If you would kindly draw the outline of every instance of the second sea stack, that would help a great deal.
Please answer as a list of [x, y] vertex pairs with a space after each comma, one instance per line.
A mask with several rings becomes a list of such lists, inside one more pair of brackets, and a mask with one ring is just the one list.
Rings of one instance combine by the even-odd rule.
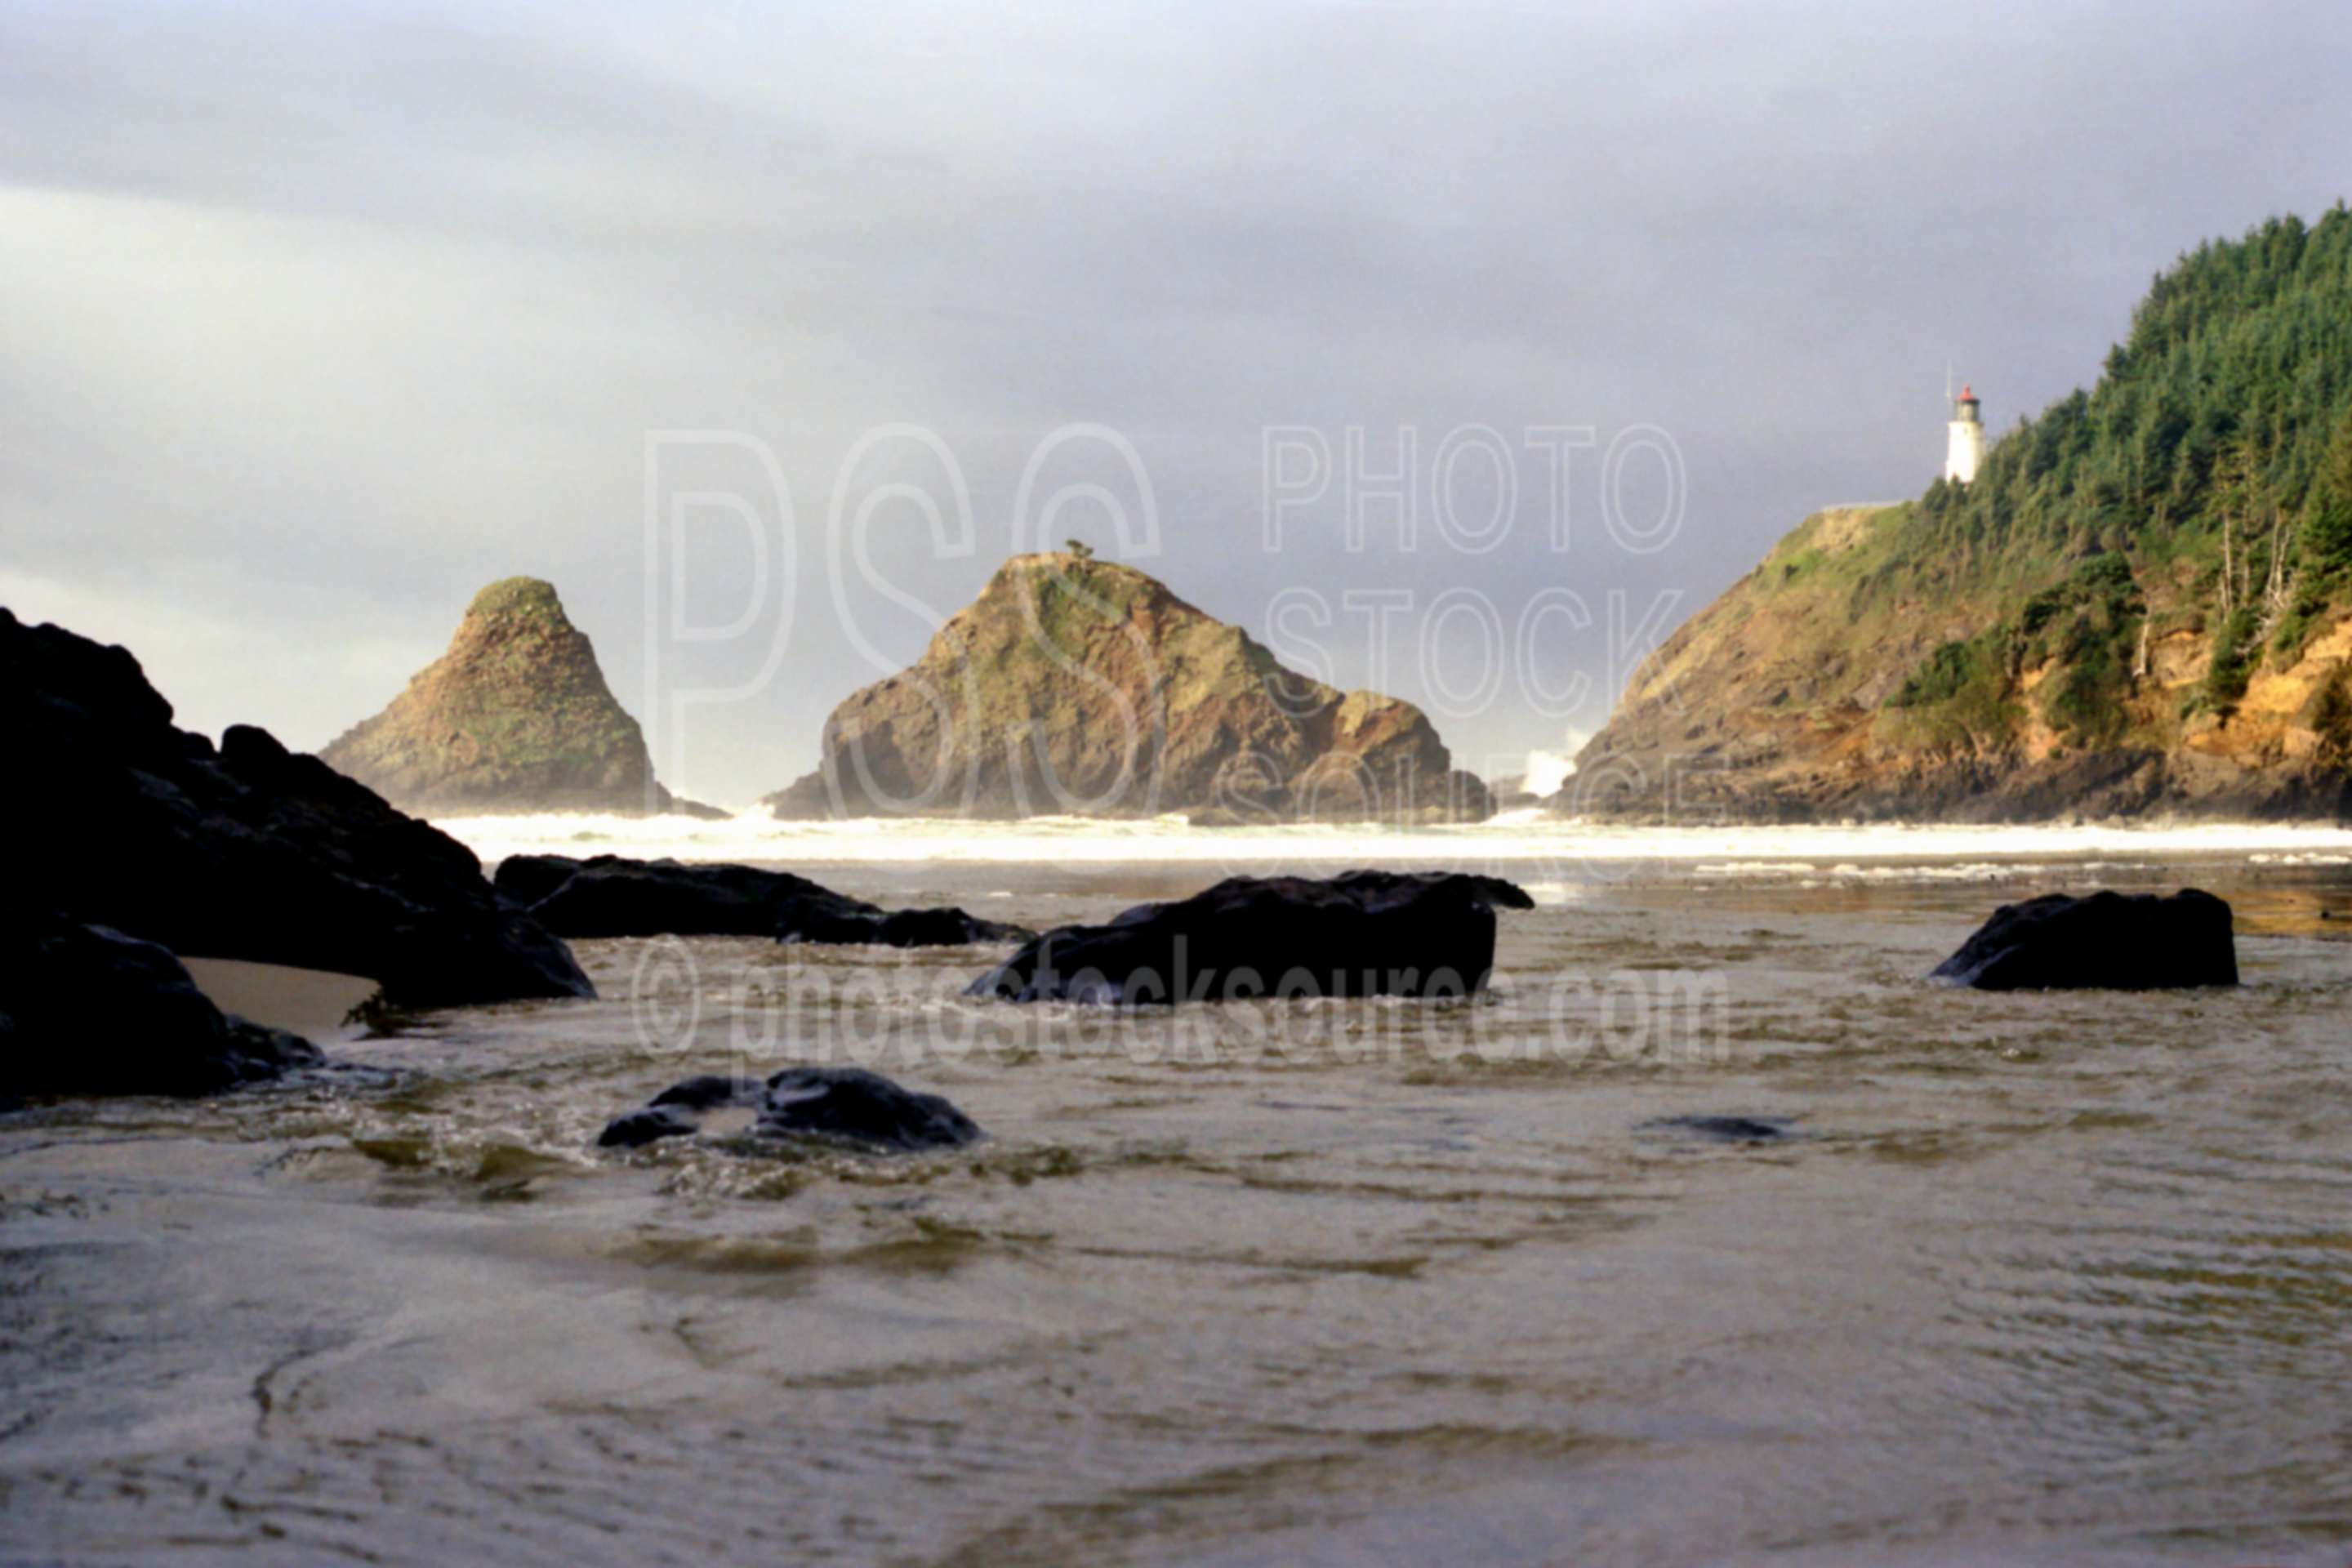
[[1142, 572], [1076, 550], [1017, 555], [999, 569], [974, 602], [946, 622], [915, 666], [851, 694], [826, 721], [820, 768], [766, 800], [779, 817], [1212, 814], [1220, 821], [1375, 820], [1396, 823], [1485, 820], [1494, 810], [1486, 786], [1454, 763], [1427, 716], [1412, 703], [1367, 690], [1343, 692], [1287, 669], [1239, 626], [1217, 621]]

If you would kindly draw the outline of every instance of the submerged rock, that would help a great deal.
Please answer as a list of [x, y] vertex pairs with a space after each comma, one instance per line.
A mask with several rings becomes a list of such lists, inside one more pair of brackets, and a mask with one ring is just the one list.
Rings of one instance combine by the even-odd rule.
[[1789, 1118], [1710, 1113], [1660, 1118], [1642, 1124], [1642, 1130], [1682, 1134], [1710, 1142], [1728, 1143], [1760, 1143], [1782, 1141], [1791, 1136], [1792, 1122]]
[[1426, 715], [1412, 703], [1370, 691], [1341, 692], [1285, 668], [1239, 626], [1219, 622], [1139, 570], [1073, 551], [1016, 555], [1001, 567], [974, 601], [944, 625], [914, 667], [852, 693], [826, 720], [820, 768], [766, 800], [778, 816], [1135, 815], [1199, 810], [1211, 820], [1256, 823], [1318, 818], [1402, 822], [1482, 820], [1493, 812], [1485, 784], [1459, 768]]
[[501, 895], [562, 936], [736, 935], [822, 943], [865, 943], [905, 947], [1013, 942], [1031, 936], [1025, 928], [982, 920], [952, 907], [890, 910], [838, 894], [799, 876], [736, 865], [687, 865], [669, 858], [647, 862], [607, 855], [583, 860], [554, 855], [509, 858], [498, 868], [495, 885]]
[[978, 1125], [941, 1096], [912, 1091], [866, 1069], [805, 1067], [783, 1069], [761, 1082], [706, 1075], [685, 1080], [656, 1096], [647, 1106], [613, 1120], [599, 1137], [600, 1147], [636, 1147], [667, 1138], [697, 1134], [708, 1112], [726, 1107], [746, 1107], [756, 1112], [751, 1132], [753, 1137], [807, 1140], [845, 1144], [869, 1152], [908, 1152], [964, 1145], [982, 1136]]
[[966, 994], [1022, 1002], [1061, 1001], [1139, 1005], [1249, 999], [1391, 994], [1434, 998], [1465, 995], [1484, 988], [1493, 965], [1497, 908], [1532, 909], [1528, 893], [1499, 879], [1456, 873], [1402, 873], [1360, 870], [1328, 879], [1233, 877], [1188, 900], [1132, 907], [1106, 925], [1061, 927], [1031, 940], [1005, 963], [973, 982]]
[[2231, 911], [2228, 902], [2199, 890], [2187, 889], [2168, 897], [2104, 890], [2082, 899], [2055, 893], [2000, 908], [1930, 977], [1980, 989], [2162, 989], [2238, 984]]
[[173, 711], [130, 654], [52, 626], [28, 627], [0, 609], [0, 731], [12, 743], [11, 765], [0, 774], [0, 810], [19, 833], [9, 897], [19, 908], [56, 911], [79, 923], [105, 926], [191, 956], [239, 959], [371, 977], [392, 1005], [418, 1007], [594, 994], [566, 947], [536, 921], [499, 902], [472, 851], [310, 756], [292, 753], [260, 729], [232, 725], [218, 745], [173, 726]]
[[28, 1094], [200, 1094], [275, 1077], [290, 1068], [317, 1064], [322, 1058], [309, 1041], [219, 1012], [168, 950], [106, 928], [76, 923], [58, 915], [16, 912], [0, 921], [0, 1100]]
[[491, 583], [473, 599], [443, 656], [417, 674], [383, 710], [346, 731], [320, 752], [322, 760], [406, 810], [439, 816], [473, 812], [581, 810], [637, 815], [675, 811], [714, 817], [728, 814], [674, 796], [656, 780], [640, 726], [612, 696], [587, 637], [569, 621], [552, 584], [527, 576]]

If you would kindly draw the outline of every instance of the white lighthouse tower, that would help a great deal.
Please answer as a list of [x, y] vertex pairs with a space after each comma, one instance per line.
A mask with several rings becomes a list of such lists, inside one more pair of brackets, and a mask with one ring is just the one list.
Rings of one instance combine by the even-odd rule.
[[1966, 483], [1974, 480], [1984, 453], [1984, 434], [1979, 414], [1979, 402], [1966, 383], [1952, 405], [1953, 415], [1948, 426], [1948, 457], [1943, 477], [1948, 480]]

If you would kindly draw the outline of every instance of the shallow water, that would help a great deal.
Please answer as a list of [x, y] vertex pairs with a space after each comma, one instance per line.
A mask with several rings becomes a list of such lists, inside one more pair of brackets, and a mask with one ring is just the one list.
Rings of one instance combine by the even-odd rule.
[[[236, 1098], [39, 1109], [0, 1122], [0, 1557], [78, 1560], [1271, 1562], [2312, 1563], [2352, 1560], [2352, 1074], [2342, 1025], [2352, 993], [2352, 874], [2341, 836], [2092, 841], [1761, 836], [1583, 856], [1497, 834], [1385, 841], [1393, 862], [1450, 858], [1522, 877], [1541, 907], [1506, 918], [1496, 992], [1475, 1004], [1247, 1005], [1132, 1016], [961, 1001], [991, 952], [787, 951], [752, 941], [581, 943], [605, 1000], [444, 1013], [329, 1047], [340, 1067]], [[2234, 994], [2000, 996], [1940, 990], [1917, 980], [2000, 900], [2046, 889], [2190, 885], [2233, 900], [2247, 984]], [[955, 1156], [751, 1158], [713, 1145], [599, 1153], [601, 1122], [690, 1071], [859, 1060], [957, 1100], [993, 1135]], [[1042, 926], [1213, 880], [1232, 840], [1149, 830], [1118, 859], [1047, 831], [965, 837], [952, 863], [818, 837], [827, 883], [888, 902], [940, 900]], [[1675, 1118], [1761, 1118], [1778, 1136], [1726, 1142]], [[544, 843], [543, 829], [494, 823], [459, 831]]]

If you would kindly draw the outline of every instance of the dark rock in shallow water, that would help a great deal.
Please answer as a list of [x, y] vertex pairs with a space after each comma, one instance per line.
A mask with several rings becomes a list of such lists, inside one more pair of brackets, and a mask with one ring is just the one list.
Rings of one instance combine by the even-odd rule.
[[676, 1108], [649, 1107], [623, 1114], [608, 1122], [598, 1139], [599, 1146], [629, 1148], [639, 1147], [667, 1137], [690, 1135], [699, 1130], [699, 1117]]
[[860, 911], [841, 921], [789, 921], [782, 940], [825, 942], [871, 942], [895, 947], [948, 946], [1023, 942], [1036, 934], [1022, 925], [977, 919], [957, 907], [923, 907], [887, 910], [877, 922]]
[[982, 1136], [977, 1125], [942, 1097], [910, 1091], [873, 1072], [858, 1068], [799, 1068], [782, 1070], [762, 1082], [716, 1076], [696, 1077], [665, 1090], [645, 1107], [613, 1120], [599, 1137], [602, 1147], [633, 1147], [699, 1131], [704, 1113], [725, 1107], [748, 1107], [755, 1111], [754, 1136], [838, 1142], [874, 1152], [914, 1152], [960, 1146]]
[[2231, 909], [2225, 901], [2193, 889], [2168, 897], [2103, 890], [2084, 899], [2053, 893], [2000, 909], [1930, 976], [1980, 989], [2162, 989], [2238, 984]]
[[[495, 891], [501, 900], [515, 909], [527, 910], [562, 886], [588, 862], [576, 858], [552, 855], [514, 855], [499, 861], [491, 879]], [[604, 860], [617, 860], [613, 857], [601, 857]]]
[[594, 994], [566, 947], [541, 925], [499, 901], [470, 850], [310, 756], [291, 753], [260, 729], [230, 727], [217, 751], [204, 737], [180, 731], [131, 655], [53, 626], [26, 627], [0, 609], [0, 732], [10, 740], [13, 762], [0, 777], [0, 812], [21, 830], [11, 897], [21, 908], [59, 911], [78, 922], [109, 927], [192, 956], [242, 959], [375, 978], [391, 1005], [418, 1007]]
[[223, 1014], [204, 995], [171, 952], [108, 929], [18, 910], [0, 919], [0, 1099], [27, 1094], [199, 1094], [274, 1077], [289, 1068], [320, 1061], [317, 1048], [297, 1037]]
[[1065, 926], [1031, 940], [1005, 963], [974, 982], [966, 994], [1025, 1002], [1059, 1000], [1137, 1005], [1276, 997], [1391, 994], [1429, 997], [1462, 996], [1483, 988], [1492, 969], [1498, 908], [1533, 908], [1525, 890], [1499, 879], [1449, 873], [1412, 874], [1367, 870], [1327, 879], [1234, 877], [1187, 900], [1132, 907], [1104, 926]]
[[642, 936], [660, 934], [775, 936], [778, 901], [791, 888], [815, 889], [799, 879], [733, 866], [685, 866], [673, 860], [643, 861], [607, 855], [584, 860], [561, 856], [518, 856], [499, 863], [493, 880], [499, 894], [561, 935], [572, 938]]
[[1791, 1121], [1787, 1118], [1719, 1114], [1696, 1114], [1658, 1119], [1642, 1124], [1642, 1130], [1681, 1133], [1713, 1142], [1735, 1143], [1757, 1143], [1780, 1141], [1791, 1136]]
[[903, 947], [1020, 941], [1033, 934], [1024, 928], [979, 920], [951, 907], [890, 911], [836, 893], [802, 877], [736, 865], [686, 865], [674, 860], [642, 861], [609, 855], [583, 860], [559, 856], [512, 857], [498, 868], [495, 881], [500, 895], [562, 935], [579, 938], [656, 935], [739, 935], [824, 943], [867, 943]]

